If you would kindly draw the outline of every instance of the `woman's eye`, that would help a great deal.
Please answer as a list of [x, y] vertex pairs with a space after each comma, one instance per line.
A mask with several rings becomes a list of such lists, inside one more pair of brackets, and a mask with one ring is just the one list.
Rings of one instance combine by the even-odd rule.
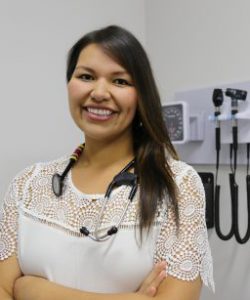
[[78, 76], [78, 78], [84, 81], [89, 81], [93, 80], [93, 76], [89, 74], [82, 74]]
[[127, 86], [131, 86], [133, 85], [126, 80], [121, 78], [118, 78], [113, 81], [113, 82], [118, 85]]

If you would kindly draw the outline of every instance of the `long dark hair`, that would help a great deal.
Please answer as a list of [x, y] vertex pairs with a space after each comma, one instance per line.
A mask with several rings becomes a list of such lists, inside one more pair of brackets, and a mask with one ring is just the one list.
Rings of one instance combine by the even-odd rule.
[[87, 45], [94, 43], [99, 45], [105, 53], [122, 65], [132, 77], [136, 89], [138, 94], [138, 108], [133, 123], [133, 133], [134, 149], [136, 160], [137, 171], [140, 181], [140, 230], [142, 234], [143, 228], [150, 228], [153, 222], [156, 213], [157, 205], [163, 199], [167, 199], [167, 204], [173, 206], [177, 223], [179, 218], [178, 211], [178, 206], [176, 194], [176, 186], [171, 169], [166, 156], [170, 156], [178, 160], [178, 156], [171, 142], [163, 119], [160, 99], [148, 57], [139, 41], [128, 31], [118, 26], [109, 26], [89, 33], [82, 37], [69, 51], [67, 63], [67, 81], [69, 82], [75, 69], [80, 53]]

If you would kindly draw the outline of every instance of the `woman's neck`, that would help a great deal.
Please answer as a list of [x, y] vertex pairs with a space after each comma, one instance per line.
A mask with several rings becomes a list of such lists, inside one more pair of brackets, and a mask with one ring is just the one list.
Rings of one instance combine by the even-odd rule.
[[97, 169], [102, 169], [112, 165], [123, 165], [127, 163], [134, 158], [134, 155], [132, 139], [121, 140], [121, 141], [117, 140], [110, 142], [102, 142], [86, 138], [85, 143], [85, 147], [82, 155], [79, 160], [79, 167], [90, 166]]

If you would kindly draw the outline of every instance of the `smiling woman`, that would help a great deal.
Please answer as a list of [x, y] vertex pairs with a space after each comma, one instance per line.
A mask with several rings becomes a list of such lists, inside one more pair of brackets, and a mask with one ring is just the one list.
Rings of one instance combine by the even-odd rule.
[[203, 186], [199, 177], [192, 167], [178, 160], [177, 154], [170, 141], [162, 116], [160, 99], [146, 53], [136, 38], [129, 31], [117, 26], [111, 26], [89, 33], [81, 38], [71, 49], [68, 56], [67, 75], [69, 105], [72, 118], [85, 136], [85, 142], [70, 156], [66, 156], [51, 162], [39, 163], [27, 168], [15, 177], [6, 195], [0, 226], [1, 230], [0, 239], [0, 299], [35, 299], [58, 300], [76, 299], [115, 300], [145, 300], [151, 297], [167, 300], [198, 300], [202, 283], [214, 289], [213, 270], [205, 219], [205, 199]]
[[[137, 93], [130, 74], [115, 61], [103, 51], [101, 47], [96, 44], [89, 44], [80, 54], [76, 67], [68, 84], [69, 101], [71, 114], [75, 122], [85, 135], [86, 146], [88, 144], [87, 140], [93, 138], [101, 141], [107, 139], [113, 139], [122, 134], [123, 138], [131, 139], [132, 135], [132, 123], [137, 107]], [[130, 139], [129, 143], [133, 142]]]

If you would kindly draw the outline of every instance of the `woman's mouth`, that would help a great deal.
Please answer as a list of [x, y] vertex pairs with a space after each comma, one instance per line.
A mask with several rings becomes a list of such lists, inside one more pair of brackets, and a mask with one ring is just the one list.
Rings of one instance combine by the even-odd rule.
[[87, 107], [83, 107], [83, 113], [85, 113], [89, 119], [96, 121], [104, 121], [109, 120], [112, 118], [115, 113], [115, 112], [109, 109], [105, 108]]

